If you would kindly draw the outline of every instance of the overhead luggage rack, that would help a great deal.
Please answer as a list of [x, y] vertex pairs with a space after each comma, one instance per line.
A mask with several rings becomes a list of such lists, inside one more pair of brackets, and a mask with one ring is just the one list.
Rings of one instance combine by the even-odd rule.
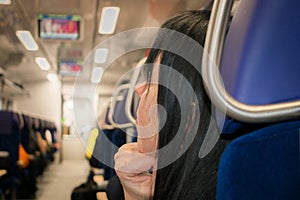
[[29, 95], [29, 91], [28, 91], [21, 85], [10, 80], [6, 78], [1, 74], [0, 75], [0, 97], [2, 98], [6, 98], [10, 99], [15, 97], [18, 96], [27, 96]]

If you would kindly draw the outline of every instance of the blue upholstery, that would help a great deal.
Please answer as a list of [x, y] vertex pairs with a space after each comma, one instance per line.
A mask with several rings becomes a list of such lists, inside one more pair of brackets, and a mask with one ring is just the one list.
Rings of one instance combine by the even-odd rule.
[[30, 141], [31, 143], [30, 138], [31, 140], [30, 135], [30, 130], [31, 124], [28, 122], [30, 121], [29, 116], [23, 115], [22, 115], [24, 123], [24, 125], [21, 131], [21, 142], [26, 152], [31, 154], [33, 153], [31, 148], [30, 147]]
[[24, 126], [22, 130], [21, 139], [23, 146], [27, 153], [34, 154], [39, 149], [37, 139], [35, 133], [33, 129], [33, 125], [34, 121], [33, 118], [27, 115], [23, 115], [24, 122]]
[[[128, 124], [132, 123], [131, 122], [128, 118], [125, 111], [126, 107], [127, 96], [129, 91], [128, 89], [123, 89], [118, 95], [123, 97], [122, 100], [118, 101], [117, 100], [114, 108], [113, 117], [114, 122], [118, 124], [119, 125]], [[139, 99], [138, 95], [134, 93], [131, 108], [131, 112], [133, 117], [136, 118], [136, 113], [137, 107], [139, 103]], [[136, 142], [137, 140], [137, 132], [135, 128], [136, 127], [132, 127], [134, 128], [133, 134], [131, 140], [131, 142]], [[108, 109], [107, 113], [110, 111]], [[109, 109], [111, 108], [107, 108]]]
[[39, 119], [39, 130], [38, 130], [40, 133], [42, 137], [42, 138], [46, 140], [45, 131], [45, 121], [41, 119]]
[[275, 125], [262, 129], [238, 138], [227, 146], [221, 158], [218, 173], [217, 200], [231, 200], [276, 199], [300, 199], [300, 150], [299, 146], [300, 132], [300, 121], [295, 121]]
[[124, 89], [117, 95], [123, 97], [122, 100], [118, 101], [116, 101], [113, 112], [113, 119], [116, 124], [123, 124], [130, 123], [129, 119], [127, 117], [125, 112], [125, 108], [126, 100], [128, 92], [128, 89]]
[[296, 0], [240, 0], [239, 6], [234, 16], [226, 38], [222, 55], [220, 68], [225, 87], [230, 94], [238, 100], [247, 104], [265, 104], [300, 99], [300, 91], [298, 86], [300, 85], [300, 54], [300, 14], [299, 9], [300, 5], [300, 1]]
[[108, 149], [107, 144], [105, 141], [105, 139], [106, 135], [110, 135], [113, 131], [114, 130], [98, 130], [98, 136], [97, 136], [94, 148], [92, 155], [92, 157], [90, 160], [90, 164], [92, 167], [99, 168], [104, 168], [104, 164], [99, 160], [105, 160], [109, 158], [109, 156], [112, 156], [108, 153], [102, 153], [105, 152], [110, 152], [106, 149]]
[[3, 151], [8, 151], [10, 154], [11, 162], [15, 164], [17, 162], [18, 158], [18, 151], [19, 147], [18, 146], [20, 142], [20, 132], [18, 115], [16, 113], [7, 111], [0, 111], [0, 150]]
[[0, 111], [0, 151], [5, 151], [9, 152], [9, 167], [7, 171], [7, 174], [1, 180], [2, 187], [7, 189], [8, 188], [12, 188], [16, 187], [19, 183], [19, 172], [17, 164], [19, 157], [20, 132], [19, 121], [18, 114], [8, 111]]
[[[126, 105], [127, 97], [129, 90], [130, 89], [123, 89], [118, 95], [119, 97], [122, 96], [122, 100], [118, 101], [116, 101], [114, 108], [113, 115], [113, 119], [115, 123], [120, 124], [124, 124], [131, 123], [126, 114], [125, 109]], [[133, 118], [136, 118], [136, 112], [139, 102], [139, 98], [137, 94], [135, 93], [134, 93], [132, 98], [131, 111]]]
[[[104, 180], [108, 180], [112, 178], [115, 174], [115, 170], [109, 166], [114, 166], [114, 156], [117, 152], [119, 147], [126, 143], [127, 138], [125, 130], [120, 129], [117, 126], [112, 129], [98, 129], [98, 137], [97, 135], [95, 146], [92, 154], [92, 158], [90, 160], [90, 166], [98, 168], [104, 168]], [[128, 93], [128, 89], [124, 89], [119, 92], [118, 96], [122, 96], [121, 100], [115, 102], [114, 109], [112, 112], [114, 124], [115, 123], [118, 125], [122, 125], [131, 123], [126, 115], [125, 111], [125, 107]], [[109, 106], [106, 111], [104, 121], [106, 125], [112, 125], [109, 119], [109, 115], [111, 107]], [[137, 141], [136, 135], [136, 131], [134, 128], [134, 134], [131, 141]], [[136, 101], [133, 101], [132, 111], [134, 110]], [[107, 162], [102, 163], [103, 159]], [[125, 82], [118, 85], [127, 83], [127, 81]], [[131, 112], [135, 113], [134, 111]]]
[[57, 131], [57, 130], [56, 126], [54, 122], [50, 122], [50, 129], [49, 129], [51, 132], [52, 137], [52, 141], [53, 143], [57, 143], [57, 139], [55, 135], [55, 134]]
[[[220, 69], [226, 90], [236, 99], [243, 103], [253, 105], [260, 105], [291, 101], [300, 99], [300, 92], [299, 88], [300, 82], [300, 14], [299, 10], [300, 0], [241, 0], [227, 33], [221, 60]], [[289, 121], [276, 123], [253, 124], [241, 122], [237, 119], [227, 118], [222, 133], [224, 137], [237, 137], [226, 148], [222, 155], [218, 169], [217, 192], [216, 200], [289, 199], [300, 199], [300, 150], [299, 146], [300, 134], [300, 121]]]
[[[117, 151], [118, 151], [118, 147], [119, 147], [126, 143], [126, 133], [124, 132], [120, 129], [113, 129], [109, 130], [99, 130], [99, 132], [95, 145], [91, 160], [90, 161], [90, 165], [93, 167], [99, 168], [103, 168], [104, 170], [104, 180], [108, 180], [115, 175], [115, 173], [114, 169], [109, 167], [110, 166], [114, 166], [114, 156]], [[107, 161], [105, 162], [107, 163], [102, 163], [103, 160]], [[111, 143], [108, 142], [110, 141]]]
[[[233, 18], [226, 37], [221, 59], [220, 70], [226, 90], [236, 99], [243, 103], [254, 105], [261, 105], [288, 101], [300, 99], [300, 91], [299, 89], [300, 81], [299, 77], [300, 73], [300, 58], [299, 54], [300, 50], [300, 13], [298, 9], [300, 6], [300, 1], [294, 0], [279, 0], [275, 1], [271, 0], [240, 0], [236, 13]], [[251, 124], [247, 124], [228, 118], [225, 123], [222, 134], [241, 134], [246, 133]]]

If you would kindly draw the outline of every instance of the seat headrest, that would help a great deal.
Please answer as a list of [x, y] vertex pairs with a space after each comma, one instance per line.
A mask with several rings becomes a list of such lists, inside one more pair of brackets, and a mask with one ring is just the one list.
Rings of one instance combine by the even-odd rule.
[[300, 92], [299, 88], [300, 82], [300, 20], [300, 13], [298, 8], [300, 7], [300, 1], [290, 0], [255, 0], [249, 1], [245, 0], [241, 0], [233, 19], [226, 38], [222, 55], [220, 69], [226, 90], [235, 98], [243, 103], [254, 105], [259, 105], [282, 102], [298, 99], [300, 99]]
[[[249, 1], [245, 0], [241, 0], [234, 15], [225, 40], [220, 65], [220, 70], [224, 85], [229, 94], [242, 103], [252, 105], [262, 105], [296, 100], [300, 99], [300, 92], [299, 88], [300, 82], [300, 20], [300, 13], [298, 9], [300, 6], [300, 1], [290, 0], [280, 0], [276, 1], [268, 0], [255, 0]], [[244, 124], [233, 120], [227, 121], [224, 128], [226, 133], [233, 133], [237, 129], [243, 128]]]
[[111, 108], [110, 107], [109, 105], [106, 110], [105, 115], [104, 121], [106, 125], [112, 125], [109, 119], [109, 113]]
[[19, 130], [19, 121], [18, 114], [13, 112], [7, 111], [0, 111], [0, 134], [3, 135], [8, 135], [13, 134], [17, 131], [15, 130]]
[[126, 117], [125, 109], [126, 101], [128, 93], [128, 90], [126, 89], [124, 90], [122, 90], [118, 95], [119, 98], [122, 98], [117, 101], [116, 101], [114, 110], [113, 115], [113, 119], [115, 123], [119, 124], [123, 124], [130, 123], [130, 122], [127, 116]]

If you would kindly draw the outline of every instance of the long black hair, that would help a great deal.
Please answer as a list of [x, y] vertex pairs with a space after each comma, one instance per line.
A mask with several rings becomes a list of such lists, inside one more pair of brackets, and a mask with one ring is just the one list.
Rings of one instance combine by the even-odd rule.
[[[172, 143], [176, 137], [180, 137], [175, 142], [174, 148], [170, 155], [177, 157], [173, 162], [169, 163], [168, 152], [158, 152], [158, 168], [156, 178], [154, 196], [155, 200], [200, 199], [215, 199], [217, 171], [219, 160], [221, 153], [225, 147], [226, 142], [219, 140], [210, 153], [203, 158], [199, 159], [199, 151], [209, 127], [210, 122], [213, 112], [211, 102], [205, 90], [200, 72], [201, 66], [202, 51], [186, 45], [190, 43], [180, 42], [177, 41], [177, 31], [192, 39], [203, 47], [210, 15], [210, 11], [193, 10], [195, 11], [185, 11], [178, 14], [164, 23], [161, 28], [172, 30], [175, 32], [159, 33], [149, 54], [146, 64], [154, 63], [158, 55], [161, 54], [161, 66], [167, 66], [170, 70], [159, 70], [159, 83], [157, 103], [165, 108], [167, 117], [165, 122], [159, 132], [158, 147], [159, 150]], [[189, 54], [195, 54], [196, 66], [181, 56], [173, 52], [167, 50], [166, 46], [175, 44], [175, 48], [181, 48]], [[187, 81], [192, 88], [197, 99], [191, 101], [186, 98], [193, 94], [186, 87], [185, 81]], [[183, 76], [174, 81], [172, 70], [177, 72]], [[175, 85], [176, 91], [169, 88], [170, 83]], [[199, 108], [198, 118], [195, 112], [195, 107]], [[191, 135], [196, 126], [196, 134], [191, 137]], [[148, 70], [148, 77], [151, 77], [151, 70]], [[188, 149], [183, 148], [188, 143]], [[185, 124], [182, 128], [180, 124]]]

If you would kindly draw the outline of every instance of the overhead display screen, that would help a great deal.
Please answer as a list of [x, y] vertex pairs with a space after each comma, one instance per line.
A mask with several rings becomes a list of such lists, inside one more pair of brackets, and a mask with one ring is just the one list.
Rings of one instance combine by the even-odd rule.
[[58, 70], [60, 75], [65, 76], [77, 76], [81, 74], [82, 68], [83, 56], [82, 49], [78, 47], [74, 47], [70, 46], [69, 47], [63, 46], [59, 48], [58, 49]]
[[50, 39], [71, 40], [75, 40], [79, 39], [80, 35], [80, 23], [81, 17], [78, 15], [46, 15], [40, 14], [38, 17], [38, 33], [40, 38], [43, 39]]
[[58, 64], [59, 64], [59, 73], [63, 76], [74, 76], [78, 75], [79, 71], [80, 73], [82, 69], [81, 62], [82, 61], [66, 61], [61, 60]]

